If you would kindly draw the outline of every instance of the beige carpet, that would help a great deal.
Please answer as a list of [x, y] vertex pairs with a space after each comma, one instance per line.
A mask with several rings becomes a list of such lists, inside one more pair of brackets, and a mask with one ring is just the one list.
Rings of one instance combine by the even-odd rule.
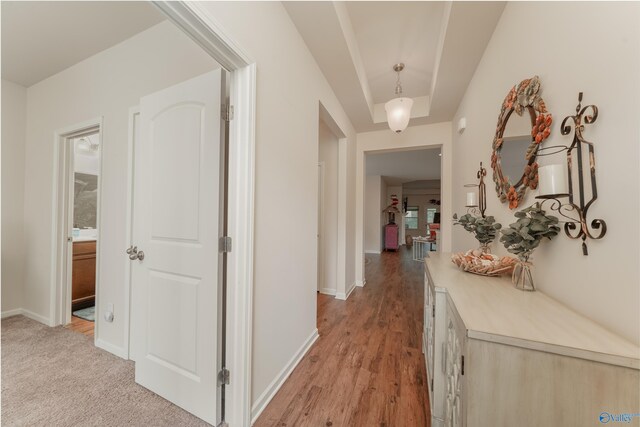
[[61, 327], [51, 328], [22, 316], [2, 319], [1, 356], [1, 399], [1, 426], [196, 426], [209, 426], [204, 422], [135, 383], [133, 363], [119, 358], [94, 346], [91, 339]]

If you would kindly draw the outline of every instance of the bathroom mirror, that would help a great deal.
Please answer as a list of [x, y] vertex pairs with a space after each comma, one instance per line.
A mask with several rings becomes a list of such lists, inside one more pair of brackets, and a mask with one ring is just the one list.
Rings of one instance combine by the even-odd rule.
[[502, 104], [492, 148], [491, 163], [496, 191], [501, 202], [508, 202], [510, 210], [517, 208], [528, 188], [537, 189], [538, 177], [538, 166], [536, 160], [537, 152], [540, 145], [549, 135], [552, 118], [539, 94], [540, 84], [538, 76], [524, 80], [510, 90]]
[[95, 229], [97, 225], [97, 198], [98, 188], [97, 183], [98, 179], [97, 175], [81, 173], [76, 172], [74, 175], [74, 195], [73, 228], [91, 228]]

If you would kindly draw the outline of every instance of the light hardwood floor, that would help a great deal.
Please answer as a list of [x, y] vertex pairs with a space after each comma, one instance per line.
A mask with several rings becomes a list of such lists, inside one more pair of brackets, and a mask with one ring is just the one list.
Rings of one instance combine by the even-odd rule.
[[428, 391], [421, 337], [423, 321], [423, 282], [422, 263], [412, 260], [411, 251], [403, 248], [400, 252], [369, 256], [371, 260], [366, 267], [367, 282], [365, 288], [356, 288], [347, 301], [341, 301], [326, 295], [318, 295], [318, 326], [320, 337], [258, 419], [255, 426], [289, 426], [410, 427], [429, 426]]
[[78, 317], [72, 315], [71, 322], [64, 327], [73, 331], [81, 333], [89, 337], [94, 338], [94, 322], [88, 321]]

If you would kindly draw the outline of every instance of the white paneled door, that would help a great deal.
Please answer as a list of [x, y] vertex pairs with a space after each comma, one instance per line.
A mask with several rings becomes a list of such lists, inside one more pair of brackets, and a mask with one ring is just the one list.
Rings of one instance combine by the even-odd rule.
[[220, 392], [217, 382], [219, 363], [219, 313], [218, 304], [220, 260], [218, 242], [220, 237], [222, 160], [221, 120], [222, 70], [216, 70], [142, 98], [140, 104], [140, 133], [135, 149], [135, 166], [133, 240], [135, 247], [128, 250], [132, 263], [132, 351], [134, 355], [136, 382], [215, 426], [220, 411], [218, 404]]

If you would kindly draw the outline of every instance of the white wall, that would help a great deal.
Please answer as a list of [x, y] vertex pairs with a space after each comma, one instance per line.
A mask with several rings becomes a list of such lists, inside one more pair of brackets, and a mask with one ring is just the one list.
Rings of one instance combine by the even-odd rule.
[[10, 311], [22, 308], [22, 292], [24, 281], [24, 228], [23, 223], [24, 189], [25, 143], [26, 121], [26, 88], [3, 79], [1, 89], [2, 100], [1, 147], [1, 163], [2, 200], [1, 219], [2, 236], [1, 285], [2, 313], [10, 314]]
[[333, 295], [337, 294], [337, 287], [338, 225], [338, 139], [332, 132], [325, 123], [321, 121], [319, 127], [319, 161], [324, 164], [324, 168], [323, 221], [321, 229], [322, 255], [322, 262], [323, 274], [319, 275], [325, 282], [318, 285], [320, 292]]
[[[541, 79], [542, 96], [554, 118], [551, 136], [544, 145], [568, 145], [572, 138], [560, 135], [560, 124], [565, 116], [575, 114], [578, 92], [584, 91], [584, 104], [597, 104], [600, 114], [595, 124], [586, 126], [585, 137], [595, 144], [596, 173], [599, 197], [589, 210], [589, 219], [601, 218], [607, 221], [608, 232], [601, 241], [588, 240], [589, 255], [583, 257], [579, 241], [569, 239], [563, 232], [551, 242], [543, 242], [534, 254], [534, 280], [539, 289], [579, 312], [636, 343], [640, 343], [640, 288], [639, 201], [640, 183], [638, 129], [640, 81], [640, 3], [563, 3], [509, 2], [506, 7], [454, 119], [467, 117], [467, 128], [461, 136], [454, 132], [454, 207], [457, 212], [464, 212], [464, 183], [474, 182], [479, 160], [489, 166], [492, 141], [500, 106], [509, 89], [521, 80], [537, 74]], [[495, 216], [504, 225], [514, 222], [513, 212], [499, 202], [493, 187], [489, 170], [487, 188], [487, 213]], [[478, 245], [462, 228], [455, 227], [453, 250], [463, 250]], [[523, 40], [523, 28], [532, 28], [537, 28], [534, 42], [528, 43]], [[566, 155], [539, 158], [541, 164], [565, 162]], [[534, 204], [535, 192], [530, 191], [521, 206]], [[494, 251], [505, 253], [502, 245], [494, 244]], [[450, 215], [443, 213], [443, 224]]]
[[[226, 32], [257, 64], [257, 90], [255, 228], [255, 242], [252, 388], [254, 416], [259, 412], [276, 388], [279, 375], [286, 373], [294, 357], [316, 333], [316, 288], [317, 266], [316, 232], [317, 228], [317, 183], [319, 102], [325, 107], [347, 138], [346, 159], [348, 165], [355, 164], [355, 133], [336, 97], [280, 2], [204, 2], [199, 5], [212, 15]], [[347, 249], [346, 286], [353, 284], [353, 187], [354, 171], [351, 166], [347, 172], [348, 184], [347, 199]], [[297, 215], [288, 214], [295, 207]], [[287, 222], [286, 227], [281, 225], [285, 217]], [[296, 232], [282, 232], [285, 228]]]
[[[451, 164], [452, 156], [451, 149], [452, 127], [451, 122], [445, 122], [428, 125], [411, 126], [398, 135], [389, 130], [385, 130], [361, 133], [357, 134], [357, 151], [355, 155], [355, 239], [354, 256], [355, 276], [356, 284], [364, 286], [364, 188], [365, 172], [365, 153], [407, 149], [432, 148], [441, 147], [441, 173], [442, 177], [441, 186], [442, 194], [451, 194], [451, 187], [452, 173]], [[443, 251], [451, 250], [451, 223], [445, 223], [441, 225]], [[442, 198], [442, 217], [450, 217], [452, 213], [451, 198]]]
[[[381, 207], [384, 203], [386, 199], [386, 187], [380, 175], [367, 175], [365, 183], [364, 218], [364, 249], [365, 253], [370, 253], [379, 254], [382, 249], [382, 241], [381, 212], [386, 206]], [[383, 193], [383, 186], [385, 189]]]
[[52, 222], [55, 217], [52, 193], [54, 158], [54, 131], [100, 116], [103, 116], [102, 153], [103, 158], [101, 200], [104, 213], [101, 218], [101, 238], [98, 244], [99, 268], [99, 289], [98, 300], [104, 312], [108, 303], [114, 303], [114, 323], [101, 322], [96, 338], [116, 351], [121, 351], [125, 344], [125, 328], [123, 311], [126, 256], [123, 252], [129, 244], [126, 240], [127, 172], [129, 108], [138, 104], [141, 96], [154, 92], [219, 67], [213, 60], [172, 24], [164, 22], [27, 89], [27, 135], [25, 177], [25, 207], [26, 249], [27, 253], [24, 307], [46, 318], [52, 317], [49, 295], [52, 284]]

